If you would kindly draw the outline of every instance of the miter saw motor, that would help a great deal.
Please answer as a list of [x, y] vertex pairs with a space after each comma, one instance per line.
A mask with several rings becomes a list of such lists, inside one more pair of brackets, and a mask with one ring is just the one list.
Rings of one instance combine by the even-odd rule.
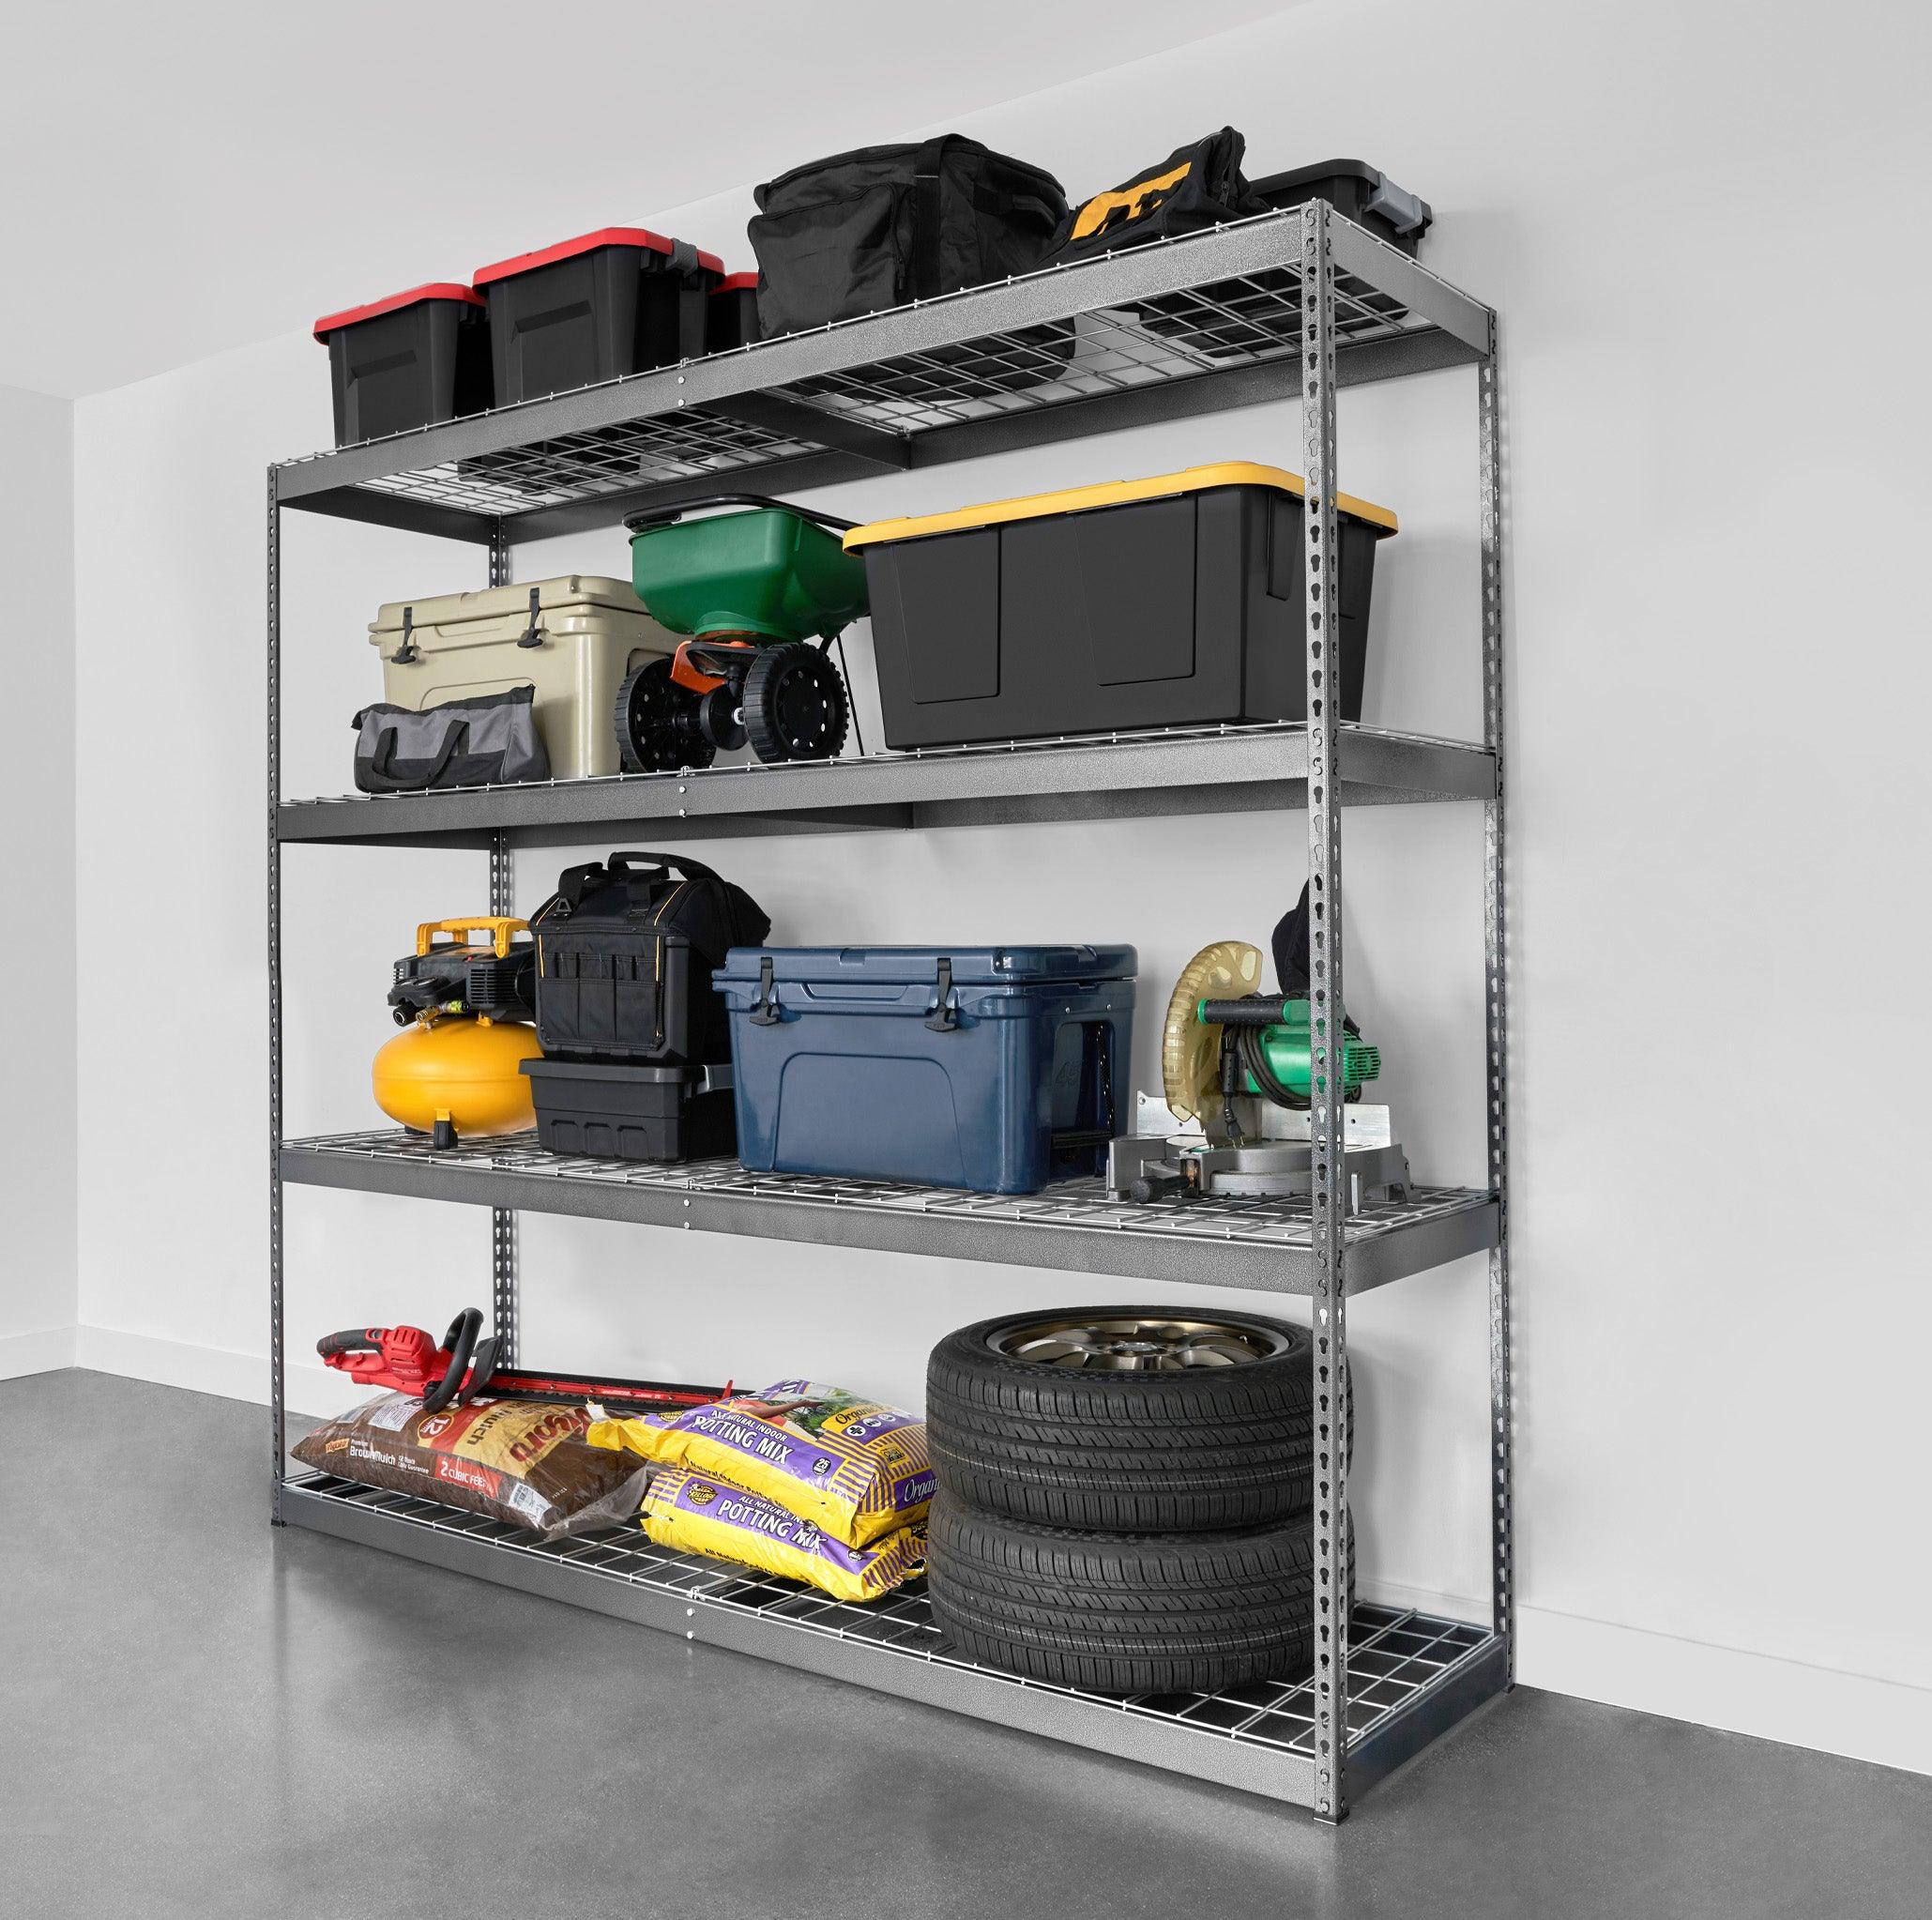
[[[1200, 951], [1183, 970], [1170, 999], [1162, 1041], [1164, 1105], [1141, 1095], [1134, 1134], [1115, 1139], [1109, 1152], [1108, 1185], [1118, 1196], [1142, 1203], [1216, 1196], [1285, 1197], [1313, 1191], [1310, 1112], [1312, 1015], [1307, 968], [1307, 891], [1274, 933], [1275, 959], [1284, 992], [1259, 994], [1263, 955], [1246, 941], [1219, 941]], [[1340, 1051], [1344, 1095], [1344, 1199], [1350, 1212], [1370, 1201], [1407, 1199], [1410, 1183], [1406, 1156], [1392, 1136], [1389, 1108], [1361, 1105], [1363, 1088], [1379, 1075], [1380, 1053], [1347, 1021]]]

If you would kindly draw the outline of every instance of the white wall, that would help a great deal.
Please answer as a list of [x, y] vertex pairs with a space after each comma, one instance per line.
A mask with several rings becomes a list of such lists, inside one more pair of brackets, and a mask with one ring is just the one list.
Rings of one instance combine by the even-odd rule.
[[0, 1218], [6, 1221], [5, 1251], [0, 1253], [0, 1378], [72, 1364], [76, 1313], [75, 1194], [75, 995], [71, 952], [74, 923], [74, 593], [72, 409], [65, 401], [0, 385], [0, 581], [6, 582], [6, 740], [0, 748], [0, 896], [11, 917], [8, 1034], [0, 1069]]
[[[962, 122], [1088, 190], [1225, 119], [1247, 130], [1254, 171], [1358, 152], [1436, 203], [1429, 262], [1504, 312], [1510, 480], [1521, 1671], [1527, 1681], [1932, 1770], [1932, 1651], [1903, 1624], [1932, 1567], [1917, 1525], [1928, 1264], [1905, 1203], [1932, 1142], [1916, 1090], [1931, 1064], [1920, 979], [1918, 722], [1929, 690], [1914, 539], [1926, 515], [1923, 389], [1908, 387], [1900, 326], [1929, 292], [1923, 251], [1899, 242], [1926, 175], [1923, 20], [1888, 8], [1550, 7], [1329, 3]], [[141, 1104], [140, 1152], [89, 1156], [81, 1170], [83, 1358], [250, 1395], [264, 1379], [261, 466], [328, 434], [321, 355], [296, 336], [79, 404], [82, 727], [147, 731], [157, 778], [118, 754], [80, 790], [82, 998], [96, 1005], [123, 979], [112, 930], [165, 924], [177, 935], [182, 991], [142, 1021], [140, 1088], [129, 1089], [126, 1028], [89, 1025], [80, 1060], [83, 1129], [116, 1127]], [[925, 1349], [943, 1329], [1009, 1304], [1184, 1293], [987, 1268], [528, 1218], [524, 1227], [530, 1356], [677, 1375], [808, 1373], [912, 1398]], [[1149, 1002], [1206, 938], [1265, 933], [1301, 878], [1301, 823], [1245, 818], [1215, 838], [1189, 820], [730, 846], [709, 854], [754, 891], [788, 939], [1128, 937], [1140, 943]], [[1390, 1094], [1422, 1178], [1480, 1175], [1480, 823], [1469, 809], [1369, 809], [1347, 819], [1350, 1002], [1391, 1057]], [[1484, 1583], [1483, 1273], [1472, 1261], [1367, 1296], [1350, 1310], [1365, 1425], [1356, 1491], [1369, 1585], [1473, 1605]], [[1453, 734], [1475, 730], [1473, 391], [1466, 373], [1344, 397], [1343, 483], [1402, 511], [1378, 575], [1369, 719]], [[481, 901], [480, 856], [292, 848], [286, 857], [290, 1131], [361, 1126], [386, 964], [415, 920]], [[290, 795], [346, 788], [349, 714], [377, 685], [360, 628], [378, 599], [480, 581], [480, 556], [291, 514], [284, 594]], [[290, 1191], [290, 1346], [372, 1317], [438, 1323], [487, 1272], [484, 1219], [415, 1203]], [[839, 491], [824, 500], [854, 514], [938, 505], [1225, 456], [1296, 462], [1296, 417], [1278, 407]], [[616, 532], [521, 551], [519, 574], [625, 565]], [[741, 256], [742, 191], [660, 221]], [[532, 905], [562, 855], [524, 859], [518, 891]], [[179, 751], [199, 714], [225, 751]], [[297, 1378], [298, 1405], [333, 1407], [333, 1386]], [[911, 131], [844, 116], [840, 138]]]

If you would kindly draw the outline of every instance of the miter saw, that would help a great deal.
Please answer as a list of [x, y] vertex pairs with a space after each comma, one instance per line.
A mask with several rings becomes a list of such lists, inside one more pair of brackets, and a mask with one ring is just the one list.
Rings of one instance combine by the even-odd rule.
[[[1308, 946], [1308, 895], [1305, 886], [1297, 907], [1276, 927], [1272, 942], [1281, 993], [1260, 994], [1263, 954], [1246, 941], [1220, 940], [1201, 950], [1183, 970], [1169, 1000], [1162, 1042], [1164, 1103], [1138, 1096], [1135, 1133], [1112, 1141], [1107, 1183], [1116, 1196], [1141, 1203], [1215, 1196], [1278, 1197], [1311, 1193], [1313, 1151], [1309, 1114], [1312, 1050]], [[1410, 1181], [1406, 1156], [1392, 1136], [1389, 1108], [1361, 1105], [1363, 1088], [1379, 1075], [1380, 1055], [1348, 1021], [1340, 1045], [1344, 1098], [1344, 1201], [1351, 1212], [1368, 1201], [1407, 1199]]]

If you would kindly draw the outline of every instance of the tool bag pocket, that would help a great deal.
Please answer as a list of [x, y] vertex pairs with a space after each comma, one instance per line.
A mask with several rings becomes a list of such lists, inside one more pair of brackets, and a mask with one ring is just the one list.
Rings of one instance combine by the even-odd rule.
[[420, 710], [391, 704], [373, 704], [356, 714], [355, 782], [359, 791], [377, 794], [496, 785], [548, 779], [552, 769], [533, 713], [533, 688], [524, 686], [493, 694], [451, 701]]
[[765, 337], [797, 331], [1030, 271], [1042, 264], [1066, 212], [1065, 193], [1053, 175], [951, 133], [921, 144], [869, 147], [806, 163], [756, 189], [757, 213], [746, 230], [760, 265], [759, 322]]
[[1056, 236], [1051, 257], [1057, 262], [1072, 263], [1158, 239], [1174, 238], [1269, 211], [1268, 205], [1253, 192], [1240, 171], [1245, 137], [1229, 126], [1181, 148], [1118, 186], [1088, 199], [1068, 214]]
[[557, 891], [530, 919], [538, 948], [537, 1029], [546, 1058], [697, 1065], [725, 1060], [730, 1055], [728, 1016], [710, 977], [733, 945], [758, 945], [769, 931], [769, 921], [748, 892], [683, 855], [623, 851], [560, 874]]

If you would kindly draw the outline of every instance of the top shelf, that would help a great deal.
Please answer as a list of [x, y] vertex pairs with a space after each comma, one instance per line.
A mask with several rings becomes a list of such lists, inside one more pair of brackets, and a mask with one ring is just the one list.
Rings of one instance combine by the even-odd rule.
[[1292, 396], [1299, 385], [1303, 230], [1326, 213], [1334, 271], [1337, 379], [1344, 386], [1481, 361], [1493, 350], [1494, 312], [1328, 208], [1290, 210], [825, 328], [277, 465], [276, 496], [281, 505], [479, 542], [534, 540], [611, 525], [626, 513], [730, 486], [795, 492]]

